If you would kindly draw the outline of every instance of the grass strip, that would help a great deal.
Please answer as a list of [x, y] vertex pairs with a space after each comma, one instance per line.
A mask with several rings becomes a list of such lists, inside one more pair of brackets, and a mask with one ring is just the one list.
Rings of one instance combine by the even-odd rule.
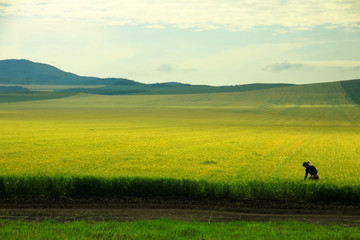
[[107, 222], [84, 221], [80, 221], [60, 223], [53, 220], [41, 222], [31, 222], [12, 220], [0, 220], [0, 238], [5, 240], [12, 239], [118, 239], [218, 239], [360, 239], [360, 228], [343, 226], [326, 226], [315, 224], [309, 224], [301, 222], [244, 222], [246, 221], [225, 223], [184, 222], [165, 219], [160, 220], [144, 221], [120, 222], [111, 221]]
[[72, 176], [24, 176], [9, 175], [5, 176], [0, 176], [0, 194], [16, 196], [21, 195], [61, 197], [59, 196], [70, 197], [147, 197], [179, 197], [202, 198], [252, 199], [266, 200], [319, 201], [327, 201], [360, 202], [360, 185], [346, 185], [342, 186], [334, 184], [328, 183], [304, 181], [293, 182], [289, 181], [262, 181], [258, 180], [246, 181], [235, 183], [211, 182], [202, 180], [164, 178], [120, 177]]

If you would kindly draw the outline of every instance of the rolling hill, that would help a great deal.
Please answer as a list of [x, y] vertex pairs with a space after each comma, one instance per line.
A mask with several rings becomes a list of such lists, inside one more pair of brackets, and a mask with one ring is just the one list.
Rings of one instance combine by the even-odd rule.
[[[63, 71], [51, 65], [41, 63], [37, 63], [27, 60], [12, 60], [4, 60], [0, 61], [0, 84], [15, 85], [20, 85], [26, 88], [32, 85], [48, 85], [46, 90], [64, 91], [80, 93], [87, 93], [107, 95], [142, 94], [174, 94], [197, 93], [232, 92], [245, 91], [290, 86], [293, 84], [254, 84], [231, 86], [222, 86], [218, 87], [205, 85], [193, 85], [174, 82], [147, 84], [142, 83], [122, 78], [107, 78], [87, 77], [79, 76], [75, 74]], [[92, 85], [90, 88], [82, 85]], [[68, 85], [65, 87], [59, 88], [59, 84], [61, 86]], [[94, 85], [100, 86], [94, 89]]]
[[340, 83], [344, 91], [348, 98], [356, 104], [360, 105], [360, 79], [355, 80], [341, 81]]
[[[193, 85], [173, 82], [150, 84], [145, 84], [121, 78], [106, 78], [84, 77], [63, 71], [50, 65], [32, 62], [28, 60], [2, 60], [0, 66], [0, 102], [26, 101], [69, 97], [81, 93], [104, 95], [130, 95], [119, 98], [101, 97], [102, 101], [110, 101], [110, 104], [124, 104], [130, 106], [201, 106], [212, 107], [227, 106], [231, 107], [240, 106], [300, 106], [349, 105], [360, 104], [360, 79], [334, 82], [301, 85], [283, 84], [253, 84], [230, 86]], [[43, 86], [47, 85], [53, 92], [28, 91], [27, 87], [34, 85]], [[94, 101], [100, 100], [96, 95], [91, 95]], [[90, 95], [81, 95], [81, 99]], [[132, 95], [142, 95], [135, 98]], [[90, 83], [92, 86], [87, 87]]]
[[251, 91], [239, 92], [210, 93], [196, 94], [179, 94], [139, 95], [123, 95], [119, 96], [107, 95], [79, 94], [72, 97], [60, 100], [62, 104], [69, 106], [83, 107], [94, 106], [98, 105], [112, 107], [135, 107], [146, 108], [150, 107], [191, 108], [230, 108], [234, 109], [253, 108], [265, 108], [321, 107], [352, 106], [354, 105], [353, 101], [347, 96], [342, 88], [341, 83], [336, 82], [331, 83], [311, 84], [278, 88], [255, 90]]
[[10, 59], [0, 61], [0, 84], [8, 84], [31, 85], [44, 85], [42, 84], [51, 85], [100, 85], [119, 84], [130, 85], [135, 84], [135, 82], [127, 79], [119, 78], [105, 78], [87, 77], [79, 76], [75, 74], [63, 71], [53, 66], [46, 64], [41, 63], [37, 63], [27, 60], [20, 60]]

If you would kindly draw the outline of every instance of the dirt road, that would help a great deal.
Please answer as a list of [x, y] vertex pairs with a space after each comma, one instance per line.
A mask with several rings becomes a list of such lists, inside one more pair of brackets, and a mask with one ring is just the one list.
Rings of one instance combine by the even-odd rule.
[[289, 202], [285, 201], [252, 201], [241, 200], [237, 201], [223, 200], [198, 200], [182, 199], [160, 198], [137, 198], [115, 199], [59, 199], [20, 197], [15, 198], [5, 197], [0, 197], [0, 219], [7, 219], [38, 220], [54, 219], [58, 221], [89, 220], [115, 220], [122, 221], [145, 220], [165, 218], [188, 221], [201, 221], [224, 222], [246, 220], [263, 221], [294, 220], [303, 221], [311, 223], [330, 224], [345, 224], [351, 226], [360, 226], [360, 204], [326, 203]]

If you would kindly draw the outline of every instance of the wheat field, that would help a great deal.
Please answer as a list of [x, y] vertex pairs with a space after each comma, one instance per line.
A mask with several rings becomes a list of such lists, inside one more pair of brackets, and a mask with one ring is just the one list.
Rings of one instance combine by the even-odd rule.
[[[359, 184], [360, 174], [358, 170], [360, 166], [360, 109], [348, 101], [340, 92], [337, 84], [329, 84], [328, 89], [314, 87], [305, 94], [306, 86], [240, 93], [151, 96], [107, 96], [82, 94], [61, 99], [0, 104], [0, 175], [92, 176], [101, 177], [137, 177], [189, 179], [234, 183], [253, 180], [262, 181], [282, 180], [287, 181], [302, 181], [304, 176], [302, 162], [309, 161], [317, 167], [322, 181], [340, 185]], [[335, 92], [330, 98], [321, 91]]]

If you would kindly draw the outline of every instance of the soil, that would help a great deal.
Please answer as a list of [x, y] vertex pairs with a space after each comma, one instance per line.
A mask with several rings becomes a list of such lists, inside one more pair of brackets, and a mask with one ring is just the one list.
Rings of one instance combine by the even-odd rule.
[[186, 221], [221, 222], [240, 221], [285, 221], [292, 220], [329, 225], [337, 225], [360, 226], [360, 203], [348, 204], [343, 203], [301, 202], [255, 200], [227, 200], [221, 199], [217, 200], [201, 199], [161, 198], [111, 198], [103, 199], [91, 198], [87, 199], [75, 198], [37, 198], [25, 196], [19, 197], [0, 196], [0, 219], [35, 220], [56, 220], [60, 222], [79, 220], [112, 220], [121, 221], [150, 220], [164, 218]]

